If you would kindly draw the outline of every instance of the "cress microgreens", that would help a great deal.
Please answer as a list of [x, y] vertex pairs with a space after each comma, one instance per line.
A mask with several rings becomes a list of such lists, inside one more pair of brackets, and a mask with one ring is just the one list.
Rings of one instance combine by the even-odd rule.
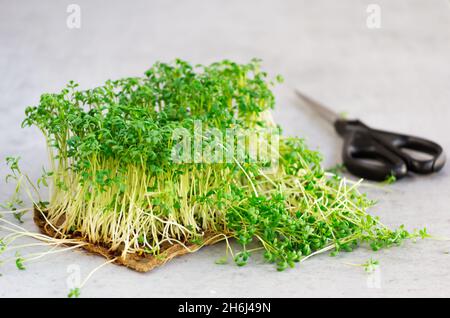
[[[84, 91], [77, 90], [78, 84], [71, 82], [60, 93], [42, 94], [39, 105], [27, 108], [23, 126], [37, 126], [45, 136], [50, 156], [50, 171], [44, 171], [37, 186], [48, 186], [50, 191], [49, 203], [36, 199], [38, 209], [45, 210], [47, 219], [62, 234], [69, 235], [75, 231], [90, 242], [107, 246], [125, 257], [131, 253], [144, 253], [163, 258], [162, 247], [168, 243], [187, 243], [204, 244], [204, 234], [209, 233], [221, 238], [234, 237], [243, 249], [232, 256], [238, 266], [246, 265], [253, 252], [247, 248], [253, 241], [263, 246], [265, 259], [283, 270], [308, 257], [323, 251], [352, 251], [359, 243], [368, 243], [374, 250], [398, 244], [404, 239], [421, 234], [410, 234], [402, 227], [393, 231], [365, 212], [373, 203], [358, 191], [358, 183], [350, 183], [343, 178], [330, 178], [321, 167], [321, 154], [307, 148], [302, 138], [280, 136], [278, 170], [264, 173], [265, 164], [248, 160], [242, 163], [175, 163], [171, 161], [172, 133], [177, 128], [193, 129], [195, 120], [199, 120], [206, 126], [223, 130], [236, 127], [249, 131], [273, 125], [269, 112], [276, 104], [271, 89], [273, 84], [260, 69], [258, 59], [246, 64], [224, 61], [206, 66], [192, 66], [181, 59], [171, 64], [157, 63], [143, 76], [108, 81], [102, 86]], [[9, 178], [18, 180], [23, 176], [14, 158], [7, 158], [12, 172]], [[17, 257], [17, 268], [22, 269], [22, 258]], [[74, 290], [68, 295], [76, 297], [80, 293]]]

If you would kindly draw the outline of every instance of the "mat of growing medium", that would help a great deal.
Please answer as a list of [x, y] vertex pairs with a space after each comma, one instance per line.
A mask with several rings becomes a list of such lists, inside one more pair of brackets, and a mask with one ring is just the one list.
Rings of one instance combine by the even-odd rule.
[[[226, 254], [239, 265], [245, 265], [252, 255], [262, 256], [280, 271], [319, 252], [351, 251], [361, 242], [375, 250], [393, 245], [413, 236], [402, 227], [393, 231], [365, 211], [373, 204], [358, 189], [358, 183], [350, 183], [343, 178], [326, 173], [322, 167], [320, 154], [309, 149], [301, 138], [284, 136], [269, 114], [276, 104], [271, 87], [282, 79], [276, 76], [273, 81], [262, 71], [258, 59], [246, 64], [224, 61], [204, 66], [177, 60], [172, 63], [156, 63], [142, 76], [107, 81], [103, 86], [81, 91], [72, 81], [59, 93], [42, 94], [38, 106], [27, 107], [23, 126], [38, 126], [47, 142], [50, 162], [38, 186], [49, 185], [49, 199], [34, 199], [35, 220], [50, 242], [51, 237], [69, 245], [76, 243], [109, 259], [140, 271], [146, 271], [162, 264], [173, 257], [222, 240], [234, 239], [239, 245], [227, 244]], [[252, 138], [272, 140], [258, 145], [266, 159], [262, 160], [251, 151]], [[244, 151], [234, 151], [239, 142], [224, 142], [230, 132], [236, 132], [236, 140], [243, 136]], [[9, 158], [13, 177], [20, 181], [23, 175], [15, 159]], [[3, 244], [7, 246], [11, 240], [4, 239]]]

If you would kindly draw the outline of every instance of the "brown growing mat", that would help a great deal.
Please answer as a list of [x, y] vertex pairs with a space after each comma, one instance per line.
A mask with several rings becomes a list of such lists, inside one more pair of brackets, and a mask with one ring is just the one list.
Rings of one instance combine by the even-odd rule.
[[[175, 257], [196, 251], [206, 245], [211, 245], [223, 239], [223, 236], [219, 236], [214, 234], [205, 234], [204, 239], [204, 244], [200, 246], [199, 244], [188, 243], [184, 244], [190, 249], [190, 251], [180, 244], [166, 244], [162, 247], [162, 251], [158, 257], [143, 253], [142, 255], [134, 254], [128, 254], [125, 258], [120, 255], [120, 252], [116, 251], [112, 251], [106, 246], [91, 243], [80, 235], [67, 235], [66, 237], [70, 239], [75, 239], [85, 243], [87, 243], [81, 247], [88, 252], [95, 254], [99, 254], [109, 260], [116, 258], [117, 259], [113, 262], [119, 265], [122, 265], [139, 272], [147, 272], [155, 268], [164, 264]], [[46, 212], [41, 212], [37, 209], [34, 209], [34, 221], [42, 233], [51, 237], [58, 238], [61, 237], [46, 220], [42, 214]]]

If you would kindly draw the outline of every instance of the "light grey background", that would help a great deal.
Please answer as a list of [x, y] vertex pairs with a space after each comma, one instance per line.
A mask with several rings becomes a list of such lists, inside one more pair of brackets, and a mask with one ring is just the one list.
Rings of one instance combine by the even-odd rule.
[[[22, 156], [23, 169], [35, 178], [46, 161], [45, 143], [36, 129], [20, 129], [25, 106], [36, 104], [41, 93], [58, 91], [70, 80], [78, 81], [83, 89], [102, 84], [106, 79], [140, 75], [157, 60], [168, 61], [178, 57], [197, 63], [207, 63], [226, 58], [244, 62], [254, 57], [263, 58], [264, 67], [271, 75], [282, 74], [286, 83], [276, 88], [277, 106], [274, 117], [284, 128], [286, 133], [305, 137], [309, 145], [323, 151], [327, 167], [340, 161], [341, 142], [330, 126], [298, 104], [290, 88], [296, 86], [339, 111], [345, 111], [373, 126], [427, 137], [450, 149], [450, 4], [446, 0], [326, 1], [197, 0], [181, 1], [12, 1], [0, 0], [0, 159], [11, 154]], [[147, 274], [136, 273], [123, 267], [109, 265], [99, 270], [82, 290], [82, 296], [196, 297], [201, 296], [222, 297], [361, 296], [366, 297], [391, 296], [450, 296], [450, 242], [428, 240], [374, 253], [363, 248], [336, 258], [323, 255], [311, 259], [294, 269], [280, 273], [256, 259], [245, 267], [215, 265], [214, 261], [225, 253], [225, 246], [221, 244], [175, 260], [163, 267]], [[380, 203], [371, 211], [393, 227], [404, 223], [409, 229], [426, 226], [432, 234], [450, 237], [450, 182], [448, 165], [441, 173], [431, 176], [412, 176], [389, 187], [364, 189]], [[0, 296], [66, 296], [67, 292], [68, 265], [80, 266], [82, 276], [103, 262], [102, 258], [75, 251], [48, 258], [28, 265], [26, 271], [17, 271], [13, 263], [0, 266]], [[370, 288], [369, 277], [362, 268], [350, 266], [345, 263], [363, 263], [372, 257], [380, 261], [379, 288]], [[66, 28], [66, 8], [71, 2], [81, 5], [81, 29]], [[381, 29], [366, 28], [367, 5], [372, 2], [381, 5]], [[1, 200], [6, 199], [12, 188], [2, 183], [0, 187]], [[33, 230], [29, 215], [25, 227]], [[4, 175], [6, 166], [2, 163], [0, 172]]]

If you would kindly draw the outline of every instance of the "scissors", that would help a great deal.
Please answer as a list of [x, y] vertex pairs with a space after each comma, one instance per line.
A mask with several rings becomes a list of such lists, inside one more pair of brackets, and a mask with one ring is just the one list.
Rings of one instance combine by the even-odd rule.
[[[350, 173], [362, 178], [377, 181], [383, 181], [392, 176], [399, 179], [405, 176], [409, 171], [420, 174], [430, 174], [441, 170], [445, 163], [446, 159], [445, 154], [441, 146], [434, 142], [418, 137], [390, 132], [371, 128], [359, 120], [348, 120], [337, 114], [325, 106], [300, 92], [296, 89], [296, 94], [304, 101], [306, 105], [314, 109], [319, 114], [333, 125], [338, 134], [344, 139], [344, 143], [342, 155], [344, 165]], [[416, 158], [410, 154], [412, 152], [416, 154]]]

